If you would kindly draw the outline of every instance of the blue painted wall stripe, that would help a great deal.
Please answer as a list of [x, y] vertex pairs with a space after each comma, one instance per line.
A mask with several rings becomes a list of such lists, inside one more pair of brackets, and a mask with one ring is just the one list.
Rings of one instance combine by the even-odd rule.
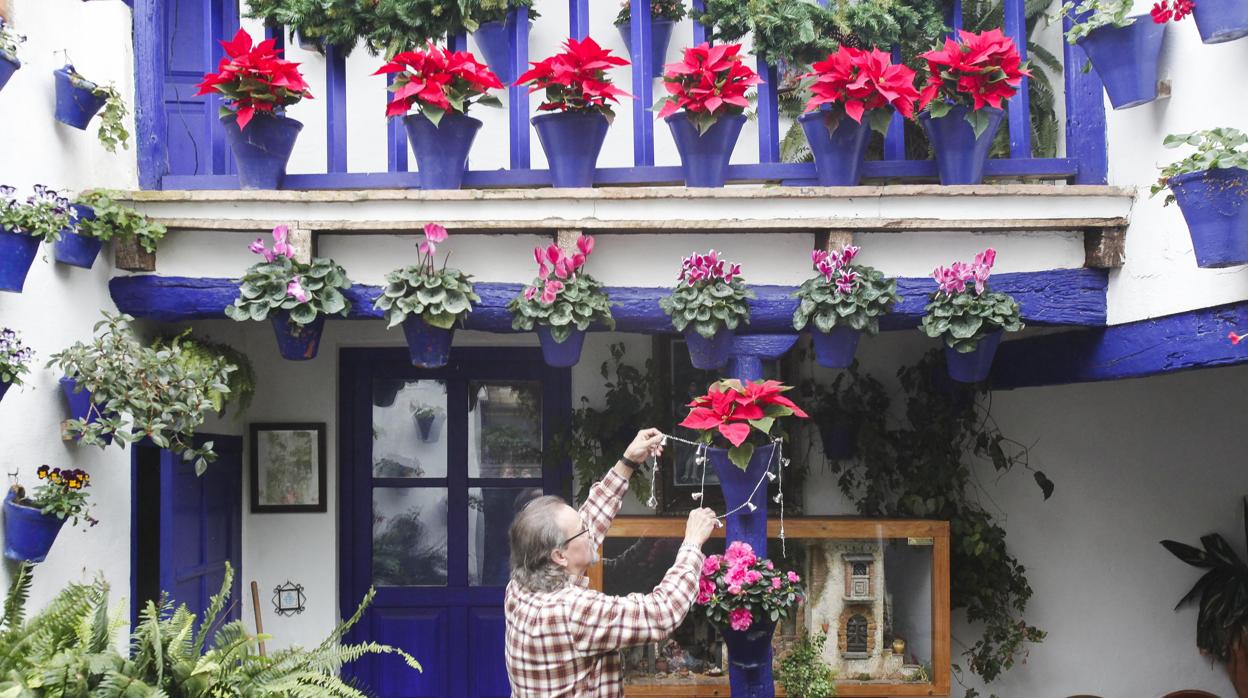
[[582, 40], [589, 35], [589, 26], [590, 22], [589, 13], [589, 0], [569, 0], [569, 35], [574, 38]]
[[328, 173], [347, 172], [347, 113], [345, 57], [341, 51], [332, 46], [326, 46], [326, 64], [327, 163]]
[[[527, 170], [531, 165], [530, 149], [529, 96], [527, 87], [513, 85], [508, 88], [509, 100], [510, 156], [510, 167], [514, 169]], [[528, 45], [530, 25], [528, 11], [524, 6], [512, 10], [514, 17], [513, 34], [511, 38], [512, 58], [512, 74], [518, 76], [527, 69], [529, 62]]]
[[[1018, 92], [1008, 103], [1010, 150], [1010, 158], [1028, 158], [1032, 157], [1029, 79], [1024, 77]], [[1025, 0], [1004, 0], [1004, 32], [1014, 40], [1022, 59], [1026, 61], [1028, 39], [1025, 18]]]
[[652, 41], [650, 0], [630, 0], [632, 17], [645, 19], [645, 21], [631, 21], [632, 71], [632, 92], [635, 97], [633, 108], [633, 137], [634, 165], [641, 167], [654, 165], [655, 114], [650, 111], [654, 101], [652, 73]]

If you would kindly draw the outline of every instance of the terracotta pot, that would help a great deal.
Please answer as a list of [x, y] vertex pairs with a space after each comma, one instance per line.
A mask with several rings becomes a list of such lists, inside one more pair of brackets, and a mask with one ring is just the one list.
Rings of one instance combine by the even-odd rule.
[[1234, 687], [1239, 698], [1248, 698], [1248, 633], [1244, 633], [1234, 648], [1227, 662], [1227, 669], [1231, 682]]

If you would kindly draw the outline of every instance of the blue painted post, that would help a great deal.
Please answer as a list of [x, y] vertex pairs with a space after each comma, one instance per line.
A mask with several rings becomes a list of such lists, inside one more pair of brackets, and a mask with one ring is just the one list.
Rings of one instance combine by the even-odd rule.
[[[1106, 184], [1108, 172], [1106, 122], [1102, 82], [1094, 70], [1083, 71], [1088, 60], [1082, 48], [1064, 42], [1064, 65], [1066, 116], [1066, 143], [1067, 157], [1075, 160], [1079, 165], [1073, 181], [1078, 184]], [[1069, 32], [1072, 23], [1070, 16], [1063, 19], [1063, 32]]]
[[347, 110], [345, 57], [339, 49], [333, 46], [326, 46], [326, 104], [327, 126], [327, 172], [347, 172]]
[[956, 39], [959, 31], [963, 28], [963, 11], [962, 0], [955, 0], [951, 9], [950, 19], [951, 35]]
[[[408, 148], [406, 131], [401, 117], [387, 118], [387, 172], [403, 172], [408, 171]], [[385, 93], [385, 100], [383, 104], [388, 103], [391, 93], [388, 88], [393, 83], [394, 75], [390, 74], [386, 78], [387, 89]]]
[[146, 189], [161, 189], [163, 177], [168, 171], [163, 71], [159, 69], [164, 60], [163, 37], [165, 24], [164, 3], [160, 0], [136, 0], [132, 16], [134, 43], [136, 146], [140, 188]]
[[[884, 159], [889, 160], [906, 160], [905, 120], [903, 116], [899, 113], [894, 113], [884, 142]], [[901, 63], [902, 57], [900, 46], [894, 46], [891, 51], [893, 63]], [[921, 75], [919, 79], [923, 80], [926, 76]]]
[[652, 166], [654, 162], [654, 147], [655, 129], [654, 116], [650, 110], [654, 102], [652, 72], [652, 36], [650, 0], [631, 0], [631, 9], [632, 79], [633, 93], [636, 97], [633, 107], [633, 135], [634, 165], [639, 166]]
[[[531, 165], [530, 150], [529, 97], [527, 87], [513, 85], [508, 87], [509, 106], [510, 156], [510, 169], [529, 169]], [[513, 74], [518, 75], [526, 70], [529, 62], [528, 50], [529, 24], [528, 8], [519, 7], [512, 10], [515, 16], [511, 41]]]
[[[693, 23], [693, 45], [696, 46], [709, 41], [707, 27], [695, 20]], [[705, 8], [704, 0], [692, 0], [692, 9], [696, 12], [703, 12]]]
[[582, 40], [589, 35], [589, 0], [569, 0], [569, 35], [578, 40]]
[[779, 72], [776, 66], [768, 65], [761, 57], [757, 59], [757, 69], [764, 82], [757, 90], [759, 158], [759, 163], [774, 163], [780, 161], [780, 141], [777, 91], [779, 79]]
[[[237, 31], [239, 24], [237, 4], [228, 4], [206, 3], [203, 9], [205, 26], [210, 28], [211, 45], [208, 49], [210, 58], [208, 62], [210, 69], [215, 69], [224, 54], [224, 50], [218, 41], [231, 39]], [[210, 126], [211, 173], [216, 174], [234, 174], [236, 171], [232, 154], [225, 138], [224, 128], [217, 115], [223, 102], [218, 92], [208, 95], [206, 107]], [[167, 59], [162, 55], [157, 65], [161, 65]]]
[[[1018, 92], [1008, 103], [1010, 154], [1011, 159], [1032, 158], [1029, 79], [1024, 76]], [[1025, 0], [1004, 0], [1005, 33], [1015, 42], [1022, 60], [1026, 61], [1028, 40], [1025, 16]]]

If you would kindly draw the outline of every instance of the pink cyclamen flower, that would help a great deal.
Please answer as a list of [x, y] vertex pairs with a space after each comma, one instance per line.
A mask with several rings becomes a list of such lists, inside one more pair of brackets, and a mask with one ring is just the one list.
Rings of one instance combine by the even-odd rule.
[[771, 586], [773, 590], [778, 590], [782, 584], [782, 580], [778, 577], [774, 577], [771, 581]]
[[587, 257], [591, 254], [594, 248], [594, 238], [583, 234], [576, 240], [577, 247], [581, 254]]
[[266, 262], [272, 262], [275, 260], [276, 256], [273, 251], [269, 250], [265, 245], [262, 239], [258, 239], [249, 246], [249, 250], [254, 253], [262, 255]]
[[274, 239], [273, 253], [290, 258], [294, 258], [294, 249], [288, 243], [289, 230], [288, 226], [283, 225], [279, 225], [271, 232]]
[[422, 255], [428, 255], [432, 256], [436, 252], [437, 246], [433, 241], [427, 240], [420, 243], [418, 247], [419, 251]]
[[842, 250], [839, 257], [841, 266], [849, 266], [860, 250], [860, 247], [852, 245], [848, 245]]
[[729, 618], [732, 630], [741, 631], [747, 630], [751, 626], [753, 619], [751, 612], [745, 608], [737, 608], [730, 612]]
[[792, 583], [796, 583], [800, 582], [800, 577], [796, 573], [792, 571], [787, 571], [787, 579]]
[[541, 298], [542, 303], [548, 305], [554, 302], [557, 297], [558, 293], [564, 289], [564, 284], [556, 279], [547, 279]]
[[713, 596], [715, 591], [715, 584], [705, 577], [699, 581], [699, 592], [696, 601], [699, 604], [704, 605], [708, 603]]
[[525, 300], [532, 301], [534, 297], [536, 297], [538, 290], [535, 286], [530, 286], [525, 289], [524, 294]]
[[836, 281], [837, 290], [841, 293], [847, 295], [853, 292], [858, 276], [857, 272], [842, 269], [839, 276]]
[[448, 238], [448, 232], [446, 228], [436, 223], [429, 223], [424, 226], [424, 232], [427, 239], [434, 243], [440, 243], [444, 241]]
[[293, 297], [301, 303], [307, 302], [309, 298], [306, 291], [302, 286], [298, 278], [292, 280], [288, 283], [287, 294]]

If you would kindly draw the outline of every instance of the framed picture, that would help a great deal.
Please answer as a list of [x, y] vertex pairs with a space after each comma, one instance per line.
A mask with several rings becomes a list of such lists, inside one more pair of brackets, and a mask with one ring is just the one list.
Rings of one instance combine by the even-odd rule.
[[327, 512], [326, 423], [255, 423], [250, 425], [251, 489], [251, 513]]

